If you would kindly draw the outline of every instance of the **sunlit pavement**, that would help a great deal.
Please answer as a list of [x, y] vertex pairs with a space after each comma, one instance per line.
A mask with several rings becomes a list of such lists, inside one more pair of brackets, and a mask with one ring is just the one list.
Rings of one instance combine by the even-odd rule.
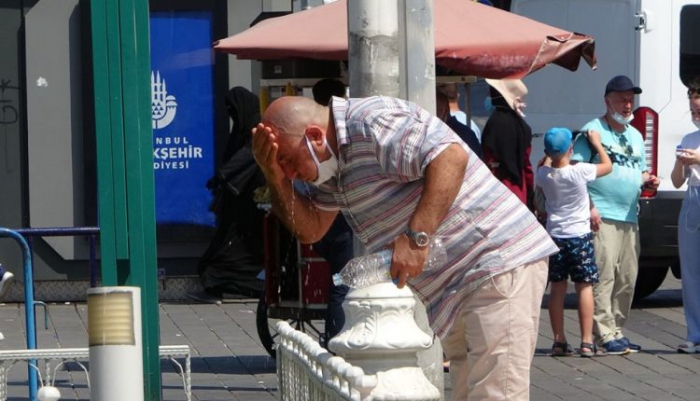
[[[644, 352], [623, 357], [611, 356], [588, 359], [576, 357], [554, 358], [547, 355], [551, 346], [551, 330], [546, 309], [542, 310], [538, 350], [533, 362], [531, 399], [539, 401], [554, 400], [700, 400], [700, 361], [697, 356], [677, 354], [674, 348], [685, 340], [685, 324], [681, 305], [680, 282], [669, 275], [661, 290], [634, 307], [626, 335], [644, 348]], [[260, 342], [255, 324], [257, 300], [226, 300], [222, 305], [165, 303], [161, 305], [161, 336], [163, 345], [190, 344], [192, 351], [192, 388], [194, 400], [273, 400], [276, 396], [277, 382], [274, 360], [269, 357]], [[37, 309], [38, 343], [40, 348], [70, 348], [87, 346], [87, 313], [85, 304], [61, 304], [50, 304], [49, 329], [43, 329], [43, 312]], [[24, 310], [22, 305], [7, 304], [0, 306], [0, 329], [6, 338], [0, 342], [2, 350], [27, 348], [24, 330]], [[59, 369], [55, 384], [61, 391], [63, 400], [89, 400], [86, 376], [76, 363], [68, 363], [67, 369]], [[186, 400], [181, 380], [175, 367], [167, 361], [163, 361], [163, 400]], [[18, 363], [9, 373], [8, 391], [10, 400], [25, 400], [29, 397], [26, 382], [27, 370], [25, 363]], [[574, 295], [567, 297], [566, 324], [568, 341], [577, 347], [580, 342]], [[450, 395], [449, 375], [445, 375], [446, 396]]]

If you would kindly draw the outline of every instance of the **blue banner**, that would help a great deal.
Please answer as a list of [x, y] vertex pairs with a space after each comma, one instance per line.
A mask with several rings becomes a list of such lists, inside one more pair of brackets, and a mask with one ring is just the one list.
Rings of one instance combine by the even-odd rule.
[[154, 142], [154, 157], [156, 220], [158, 225], [183, 225], [214, 226], [215, 217], [208, 209], [211, 196], [204, 184], [213, 176], [215, 163], [214, 126], [213, 55], [211, 45], [213, 41], [212, 13], [208, 11], [184, 11], [180, 12], [151, 12], [150, 21], [151, 46], [152, 122]]

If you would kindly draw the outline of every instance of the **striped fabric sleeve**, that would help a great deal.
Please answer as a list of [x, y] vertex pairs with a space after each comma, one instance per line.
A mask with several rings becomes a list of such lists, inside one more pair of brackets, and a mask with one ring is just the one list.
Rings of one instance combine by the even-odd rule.
[[314, 206], [321, 210], [328, 211], [336, 211], [341, 210], [332, 192], [325, 191], [321, 185], [315, 192], [311, 199]]
[[323, 190], [323, 186], [317, 187], [307, 183], [297, 180], [293, 180], [293, 188], [296, 193], [292, 196], [300, 196], [308, 199], [319, 209], [327, 211], [333, 211], [340, 210], [336, 203], [333, 195]]
[[371, 122], [365, 120], [365, 128], [371, 131], [376, 140], [376, 148], [377, 158], [382, 170], [386, 172], [388, 176], [397, 181], [404, 182], [414, 181], [423, 177], [426, 168], [450, 143], [461, 143], [459, 137], [455, 134], [439, 119], [422, 110], [410, 110], [400, 109], [374, 116]]

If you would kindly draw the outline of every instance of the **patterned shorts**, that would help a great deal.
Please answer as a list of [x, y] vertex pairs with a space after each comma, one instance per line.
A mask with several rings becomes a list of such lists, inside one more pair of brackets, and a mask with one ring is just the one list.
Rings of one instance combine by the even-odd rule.
[[599, 279], [599, 274], [595, 259], [593, 243], [593, 233], [588, 233], [581, 237], [569, 238], [552, 238], [560, 250], [557, 254], [550, 256], [549, 267], [549, 281], [554, 282], [566, 281], [569, 276], [574, 283], [598, 283]]

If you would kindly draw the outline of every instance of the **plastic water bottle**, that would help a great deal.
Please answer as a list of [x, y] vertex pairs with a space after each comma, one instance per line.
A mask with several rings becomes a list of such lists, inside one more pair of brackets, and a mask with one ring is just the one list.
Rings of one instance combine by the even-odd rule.
[[[390, 271], [393, 252], [389, 248], [375, 253], [354, 258], [348, 262], [344, 268], [338, 273], [334, 274], [332, 278], [335, 286], [346, 285], [353, 288], [362, 288], [379, 283], [392, 281]], [[441, 266], [446, 263], [447, 257], [443, 242], [436, 237], [430, 240], [428, 256], [422, 270], [427, 271]]]

